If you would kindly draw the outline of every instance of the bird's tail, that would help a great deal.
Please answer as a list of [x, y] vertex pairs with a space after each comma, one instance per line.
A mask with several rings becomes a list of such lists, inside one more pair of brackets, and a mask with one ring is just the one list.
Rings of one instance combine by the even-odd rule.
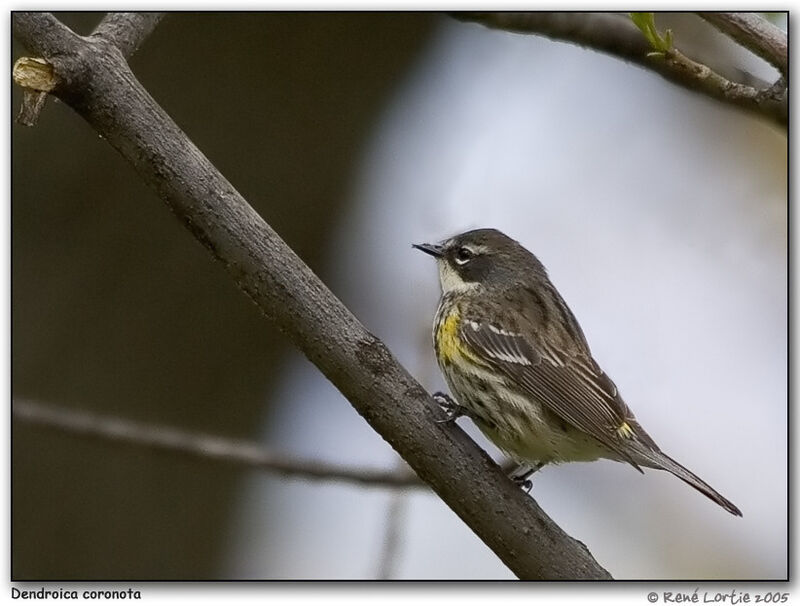
[[742, 513], [734, 504], [723, 496], [695, 474], [662, 452], [650, 450], [645, 456], [648, 461], [638, 461], [646, 466], [667, 471], [685, 482], [734, 515], [741, 517]]

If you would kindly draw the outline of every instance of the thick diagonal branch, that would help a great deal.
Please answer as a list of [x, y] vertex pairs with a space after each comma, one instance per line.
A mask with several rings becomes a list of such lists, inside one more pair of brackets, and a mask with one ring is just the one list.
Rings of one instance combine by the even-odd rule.
[[370, 334], [241, 196], [138, 83], [119, 52], [109, 52], [108, 45], [73, 35], [62, 24], [39, 13], [14, 13], [14, 34], [33, 52], [41, 55], [53, 65], [60, 84], [52, 92], [68, 104], [131, 163], [145, 182], [153, 188], [190, 232], [221, 262], [238, 285], [350, 401], [353, 406], [520, 579], [610, 578], [582, 544], [568, 536], [526, 495], [513, 484], [475, 443], [456, 426], [435, 424], [437, 405], [374, 335]]
[[788, 120], [788, 96], [773, 87], [760, 90], [748, 85], [729, 81], [706, 66], [687, 57], [676, 51], [665, 56], [655, 56], [647, 40], [629, 19], [622, 14], [604, 13], [490, 12], [458, 12], [451, 15], [459, 20], [476, 22], [488, 27], [518, 33], [542, 35], [555, 40], [570, 42], [586, 48], [609, 54], [651, 70], [673, 83], [695, 92], [701, 93], [721, 102], [738, 107], [762, 116], [786, 128]]

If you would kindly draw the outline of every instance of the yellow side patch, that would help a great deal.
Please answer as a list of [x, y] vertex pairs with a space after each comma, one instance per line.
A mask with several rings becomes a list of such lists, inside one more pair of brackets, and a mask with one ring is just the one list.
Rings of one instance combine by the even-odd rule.
[[634, 436], [633, 430], [627, 422], [623, 422], [617, 429], [617, 433], [624, 438], [630, 438]]
[[461, 353], [460, 341], [458, 337], [458, 330], [460, 315], [458, 309], [455, 307], [439, 325], [437, 329], [436, 341], [438, 356], [442, 362], [450, 362]]
[[459, 309], [454, 307], [452, 311], [439, 324], [436, 334], [437, 354], [440, 363], [457, 363], [459, 357], [462, 361], [465, 359], [474, 364], [482, 366], [488, 366], [486, 362], [470, 350], [460, 337], [459, 332], [461, 319]]

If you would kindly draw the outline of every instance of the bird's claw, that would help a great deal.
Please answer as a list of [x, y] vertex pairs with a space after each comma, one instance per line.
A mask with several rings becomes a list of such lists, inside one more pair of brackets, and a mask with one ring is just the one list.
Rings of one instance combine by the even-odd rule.
[[519, 487], [527, 493], [531, 493], [530, 492], [532, 488], [532, 482], [530, 479], [526, 479], [518, 482], [516, 482]]
[[466, 415], [466, 409], [459, 404], [451, 397], [447, 394], [443, 392], [435, 392], [432, 396], [438, 405], [445, 411], [446, 415], [445, 419], [438, 419], [434, 421], [441, 424], [452, 422], [458, 418]]
[[532, 488], [532, 481], [528, 478], [544, 466], [544, 463], [538, 463], [535, 465], [522, 465], [509, 476], [511, 480], [527, 493], [529, 493]]

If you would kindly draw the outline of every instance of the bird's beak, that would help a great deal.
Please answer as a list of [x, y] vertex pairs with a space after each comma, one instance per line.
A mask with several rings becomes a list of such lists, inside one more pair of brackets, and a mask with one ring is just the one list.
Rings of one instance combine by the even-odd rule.
[[441, 245], [424, 243], [422, 244], [412, 244], [412, 247], [422, 251], [436, 258], [440, 258], [444, 256], [444, 250]]

